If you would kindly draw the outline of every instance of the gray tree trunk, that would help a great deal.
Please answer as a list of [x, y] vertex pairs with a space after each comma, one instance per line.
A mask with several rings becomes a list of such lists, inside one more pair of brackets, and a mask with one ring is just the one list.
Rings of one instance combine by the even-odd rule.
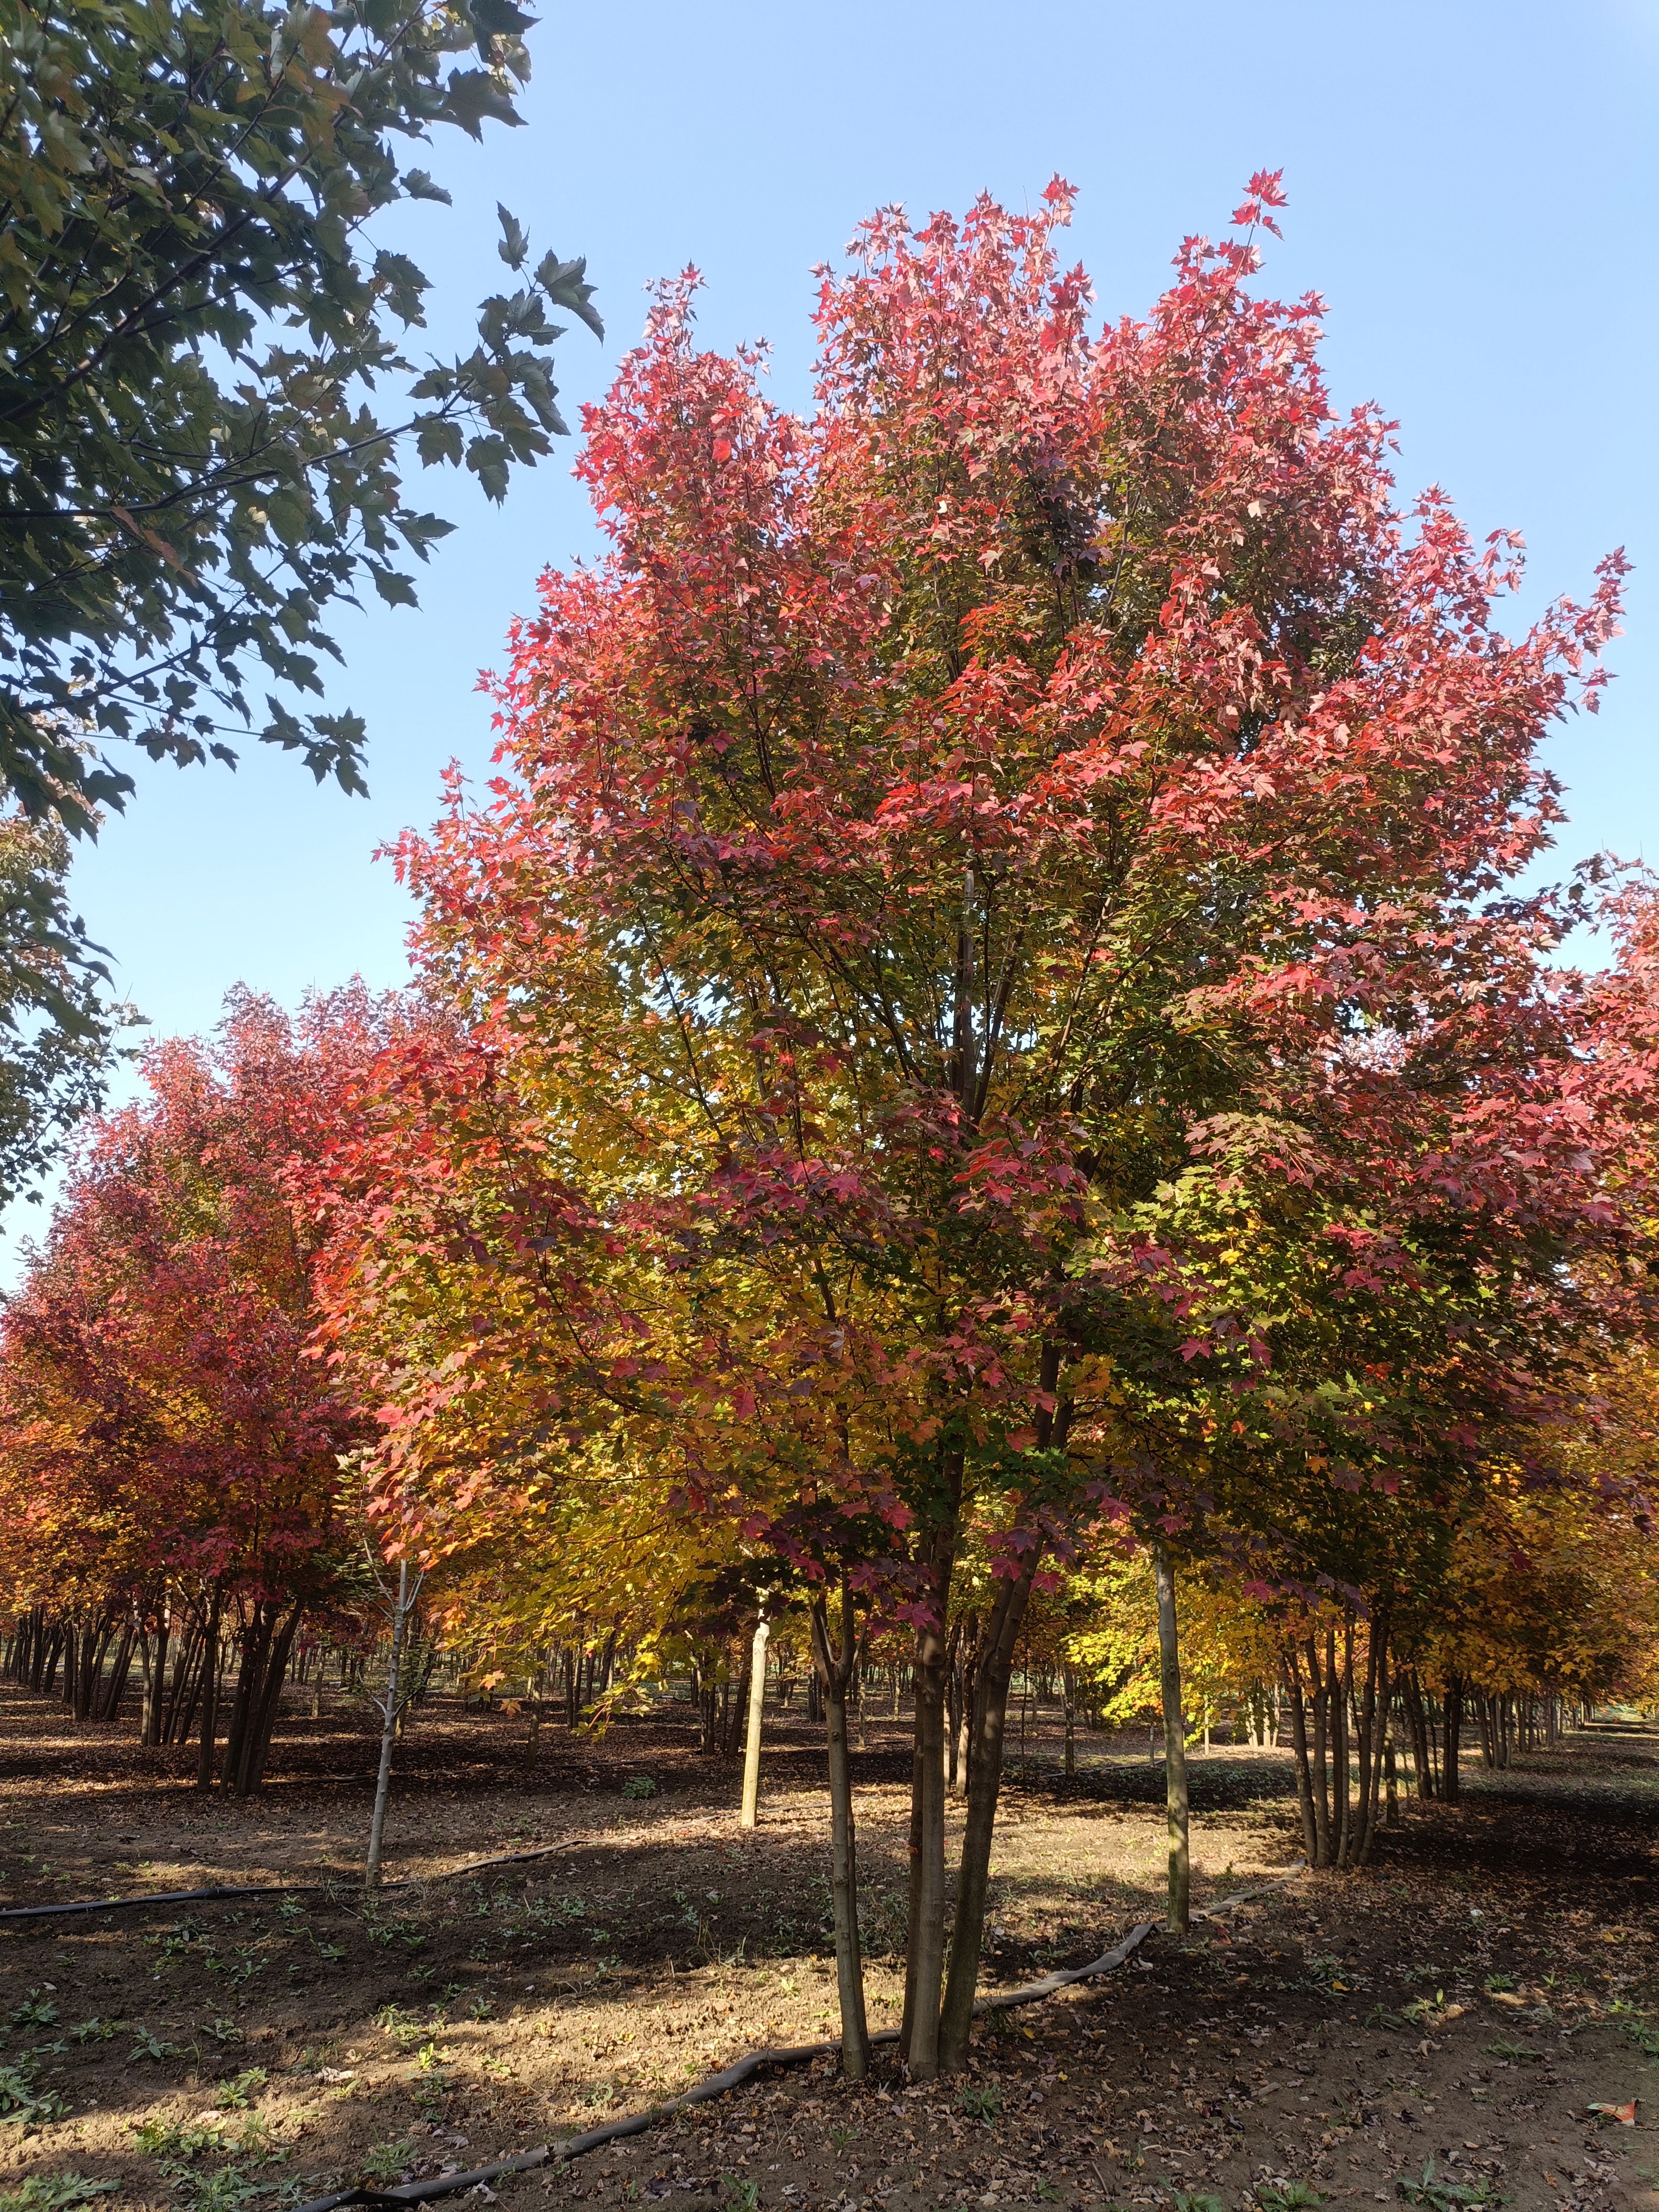
[[1167, 1547], [1161, 1540], [1153, 1547], [1158, 1604], [1162, 1699], [1164, 1726], [1169, 1849], [1168, 1927], [1171, 1932], [1185, 1932], [1189, 1923], [1189, 1815], [1177, 1620], [1173, 1573]]
[[392, 1607], [392, 1640], [385, 1699], [377, 1701], [384, 1722], [365, 1873], [365, 1887], [371, 1889], [380, 1887], [386, 1818], [398, 1718], [402, 1708], [400, 1674], [408, 1619], [416, 1598], [422, 1577], [412, 1574], [407, 1557], [399, 1560], [398, 1593]]

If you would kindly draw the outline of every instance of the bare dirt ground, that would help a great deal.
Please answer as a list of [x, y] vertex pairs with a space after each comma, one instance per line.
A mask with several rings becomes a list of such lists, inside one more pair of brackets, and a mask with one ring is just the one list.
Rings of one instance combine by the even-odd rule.
[[[823, 1759], [804, 1724], [775, 1729], [759, 1832], [738, 1831], [735, 1764], [698, 1755], [689, 1725], [672, 1712], [622, 1722], [599, 1744], [545, 1729], [532, 1759], [522, 1720], [435, 1706], [400, 1753], [387, 1871], [413, 1880], [367, 1911], [357, 1887], [373, 1753], [352, 1717], [284, 1723], [264, 1796], [247, 1805], [196, 1796], [188, 1753], [138, 1749], [127, 1726], [73, 1728], [54, 1702], [0, 1690], [0, 1905], [301, 1877], [331, 1885], [310, 1895], [14, 1924], [0, 1931], [0, 2209], [76, 2201], [63, 2176], [116, 2185], [101, 2202], [212, 2212], [289, 2205], [331, 2188], [464, 2169], [653, 2102], [757, 2045], [805, 2042], [834, 2032]], [[720, 2209], [1162, 2205], [1174, 2211], [1291, 2212], [1319, 2201], [1659, 2210], [1659, 1967], [1652, 1904], [1659, 1735], [1592, 1732], [1505, 1775], [1469, 1777], [1462, 1810], [1412, 1807], [1364, 1875], [1294, 1879], [1182, 1942], [1157, 1936], [1117, 1977], [982, 2024], [967, 2080], [911, 2088], [890, 2059], [858, 2091], [823, 2066], [775, 2075], [582, 2162], [501, 2183], [512, 2211], [580, 2199], [604, 2207], [689, 2195]], [[1076, 1778], [1034, 1762], [1010, 1781], [996, 1863], [987, 1990], [1091, 1958], [1161, 1906], [1162, 1779], [1140, 1747], [1084, 1740]], [[1211, 1901], [1290, 1867], [1298, 1848], [1287, 1757], [1222, 1748], [1194, 1760], [1195, 1902]], [[878, 1723], [856, 1762], [873, 2026], [897, 2021], [908, 1752], [902, 1723]], [[439, 1879], [472, 1856], [560, 1842], [569, 1848], [542, 1863]], [[1633, 2129], [1589, 2113], [1637, 2100]]]

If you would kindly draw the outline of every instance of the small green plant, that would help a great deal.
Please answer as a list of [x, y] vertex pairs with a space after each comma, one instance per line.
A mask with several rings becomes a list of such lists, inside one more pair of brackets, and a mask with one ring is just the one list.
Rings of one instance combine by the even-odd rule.
[[192, 2212], [236, 2212], [252, 2199], [264, 2193], [264, 2188], [234, 2163], [214, 2173], [190, 2172], [174, 2179], [183, 2203]]
[[244, 2031], [235, 2021], [227, 2017], [216, 2017], [208, 2023], [204, 2032], [223, 2046], [239, 2045], [246, 2041]]
[[1255, 2195], [1263, 2212], [1304, 2212], [1304, 2208], [1319, 2207], [1325, 2200], [1320, 2192], [1304, 2181], [1264, 2181], [1257, 2185]]
[[0, 2123], [26, 2127], [46, 2124], [65, 2116], [69, 2108], [58, 2094], [39, 2087], [34, 2065], [21, 2059], [15, 2065], [0, 2067]]
[[727, 2177], [725, 2203], [728, 2212], [757, 2212], [759, 2203], [759, 2185], [752, 2179]]
[[106, 2041], [112, 2039], [119, 2030], [120, 2023], [115, 2021], [94, 2016], [82, 2022], [72, 2025], [65, 2032], [69, 2039], [81, 2046], [95, 2040]]
[[1195, 2192], [1190, 2193], [1177, 2191], [1171, 2193], [1175, 2212], [1225, 2212], [1224, 2200], [1213, 2194]]
[[1408, 2203], [1429, 2208], [1429, 2212], [1460, 2212], [1460, 2208], [1496, 2207], [1510, 2201], [1488, 2177], [1482, 2176], [1471, 2184], [1458, 2184], [1437, 2179], [1434, 2158], [1428, 2158], [1419, 2178], [1397, 2177], [1395, 2186], [1400, 2196]]
[[382, 2186], [393, 2181], [410, 2163], [416, 2152], [412, 2138], [404, 2137], [377, 2145], [369, 2151], [362, 2161], [359, 2171], [365, 2182]]
[[1623, 2033], [1647, 2055], [1659, 2057], [1659, 2027], [1643, 2018], [1624, 2020], [1621, 2024]]
[[307, 1931], [313, 1950], [318, 1957], [329, 1963], [337, 1962], [345, 1957], [345, 1950], [343, 1945], [319, 1942], [313, 1932]]
[[253, 2155], [262, 2160], [279, 2159], [288, 2155], [277, 2144], [269, 2122], [264, 2114], [251, 2111], [240, 2125], [235, 2147], [240, 2154]]
[[622, 1795], [626, 1798], [637, 1801], [649, 1799], [658, 1794], [658, 1784], [654, 1778], [647, 1772], [626, 1778], [622, 1786]]
[[220, 2110], [251, 2110], [258, 2093], [269, 2081], [266, 2069], [256, 2066], [249, 2069], [222, 2084], [215, 2102]]
[[1402, 2031], [1409, 2024], [1400, 2013], [1387, 2008], [1379, 2003], [1367, 2014], [1364, 2024], [1367, 2027], [1392, 2033]]
[[1483, 1986], [1487, 1994], [1514, 1991], [1516, 1986], [1515, 1977], [1505, 1973], [1497, 1972], [1486, 1976]]
[[56, 2005], [45, 1998], [39, 1989], [30, 1988], [23, 2000], [9, 2014], [9, 2024], [15, 2027], [44, 2027], [56, 2025], [59, 2016]]
[[963, 2086], [958, 2094], [958, 2108], [969, 2118], [989, 2124], [1001, 2112], [1001, 2097], [994, 2088], [969, 2084]]
[[31, 2175], [15, 2189], [0, 2193], [0, 2212], [60, 2212], [60, 2209], [87, 2203], [101, 2194], [119, 2194], [120, 2185], [115, 2181], [94, 2180], [73, 2172], [52, 2176]]
[[133, 2029], [135, 2042], [127, 2063], [161, 2062], [178, 2055], [179, 2047], [174, 2044], [159, 2039], [149, 2029], [137, 2025]]
[[1531, 2049], [1506, 2038], [1499, 2038], [1484, 2046], [1487, 2054], [1508, 2063], [1544, 2063], [1545, 2052]]
[[376, 2023], [390, 2038], [398, 2051], [407, 2051], [415, 2048], [428, 2038], [430, 2031], [427, 2024], [395, 2004], [387, 2004], [375, 2016]]
[[222, 2130], [216, 2122], [182, 2122], [167, 2117], [154, 2117], [135, 2124], [134, 2133], [138, 2150], [170, 2165], [188, 2162], [207, 2153], [222, 2154], [230, 2148]]
[[1444, 2008], [1444, 1990], [1437, 1990], [1432, 2001], [1425, 1996], [1413, 2000], [1404, 2008], [1403, 2018], [1413, 2026], [1431, 2024], [1436, 2017]]
[[496, 2009], [495, 2003], [489, 1996], [480, 1995], [473, 1997], [466, 2008], [470, 2016], [477, 2021], [487, 2021], [495, 2017]]

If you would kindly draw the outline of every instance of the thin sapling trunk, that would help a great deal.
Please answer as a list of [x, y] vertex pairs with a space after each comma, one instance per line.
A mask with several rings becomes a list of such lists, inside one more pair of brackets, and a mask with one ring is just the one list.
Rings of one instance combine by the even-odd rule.
[[1186, 1932], [1189, 1923], [1189, 1813], [1176, 1607], [1173, 1573], [1167, 1547], [1161, 1540], [1152, 1547], [1158, 1602], [1161, 1688], [1164, 1728], [1169, 1850], [1168, 1905], [1167, 1925], [1171, 1932]]
[[382, 1717], [382, 1734], [365, 1874], [365, 1887], [372, 1890], [380, 1884], [385, 1825], [397, 1725], [403, 1703], [401, 1674], [407, 1624], [423, 1577], [412, 1572], [407, 1556], [399, 1559], [397, 1595], [392, 1605], [392, 1638], [385, 1698], [375, 1700]]

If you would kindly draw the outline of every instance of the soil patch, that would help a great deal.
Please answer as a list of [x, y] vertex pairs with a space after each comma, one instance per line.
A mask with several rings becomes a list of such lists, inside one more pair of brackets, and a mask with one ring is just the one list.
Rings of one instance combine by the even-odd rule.
[[[465, 2169], [674, 2093], [755, 2045], [808, 2041], [835, 2031], [822, 1757], [804, 1727], [777, 1730], [758, 1832], [735, 1827], [736, 1767], [703, 1756], [672, 1713], [623, 1723], [599, 1745], [544, 1729], [532, 1759], [522, 1721], [445, 1709], [422, 1719], [403, 1755], [389, 1865], [428, 1878], [472, 1855], [565, 1839], [574, 1848], [540, 1865], [422, 1882], [368, 1907], [356, 1887], [373, 1759], [349, 1718], [299, 1724], [277, 1747], [270, 1794], [246, 1805], [196, 1797], [179, 1753], [143, 1752], [119, 1729], [71, 1729], [50, 1703], [9, 1690], [0, 1704], [0, 1884], [5, 1904], [228, 1881], [327, 1879], [320, 1895], [14, 1925], [0, 1949], [0, 2185], [72, 2172], [118, 2185], [107, 2202], [209, 2212], [289, 2204], [337, 2185]], [[919, 2090], [889, 2062], [856, 2091], [825, 2067], [775, 2076], [575, 2166], [502, 2184], [503, 2201], [626, 2203], [686, 2194], [731, 2212], [766, 2206], [1146, 2205], [1287, 2212], [1321, 2198], [1462, 2207], [1647, 2206], [1659, 2105], [1659, 2002], [1650, 1895], [1659, 1741], [1588, 1735], [1506, 1774], [1471, 1777], [1462, 1810], [1412, 1807], [1361, 1876], [1302, 1878], [1181, 1941], [1157, 1936], [1119, 1976], [981, 2024], [967, 2079]], [[1164, 1844], [1159, 1783], [1141, 1749], [1088, 1746], [1073, 1778], [1030, 1760], [1011, 1777], [994, 1869], [987, 1990], [1095, 1957], [1158, 1907]], [[1220, 1750], [1194, 1760], [1197, 1903], [1289, 1867], [1297, 1838], [1285, 1756]], [[873, 1731], [857, 1773], [873, 2025], [896, 2024], [901, 1996], [908, 1755], [900, 1723]], [[1589, 2106], [1635, 2100], [1637, 2127], [1595, 2120]]]

